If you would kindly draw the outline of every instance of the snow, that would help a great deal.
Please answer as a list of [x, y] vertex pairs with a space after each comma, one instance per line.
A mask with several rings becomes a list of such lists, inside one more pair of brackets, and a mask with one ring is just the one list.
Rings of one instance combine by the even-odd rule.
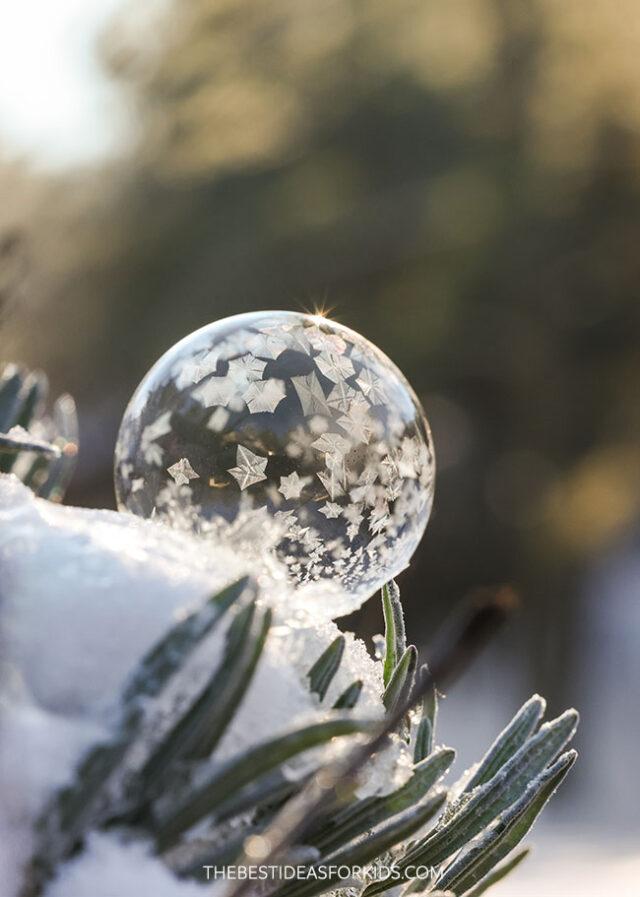
[[[248, 572], [257, 579], [260, 603], [273, 605], [274, 622], [253, 680], [213, 759], [218, 764], [257, 743], [328, 712], [337, 697], [358, 678], [364, 682], [357, 715], [368, 719], [383, 715], [381, 665], [372, 660], [362, 642], [349, 632], [342, 662], [322, 705], [308, 687], [307, 674], [313, 663], [340, 632], [330, 618], [325, 585], [306, 586], [296, 592], [273, 564], [260, 566], [228, 544], [204, 551], [198, 537], [126, 513], [65, 507], [36, 498], [13, 476], [0, 475], [0, 638], [4, 666], [0, 738], [0, 872], [6, 897], [14, 897], [18, 890], [21, 866], [31, 853], [31, 825], [52, 792], [68, 781], [82, 753], [108, 730], [124, 682], [141, 657], [172, 624], [214, 592]], [[47, 892], [47, 897], [126, 897], [146, 893], [169, 897], [194, 894], [197, 886], [180, 883], [140, 844], [122, 844], [113, 836], [94, 835], [82, 856], [66, 865]], [[406, 745], [398, 738], [393, 746], [371, 763], [360, 794], [383, 793], [407, 780], [411, 765]], [[174, 699], [188, 696], [217, 667], [223, 645], [224, 627], [217, 627], [192, 655]], [[150, 708], [149, 729], [159, 735], [168, 707], [160, 700]], [[337, 739], [323, 759], [343, 751], [346, 739]], [[300, 764], [291, 764], [291, 775], [300, 774]]]
[[34, 498], [29, 490], [12, 477], [0, 478], [0, 561], [3, 573], [0, 583], [1, 635], [6, 660], [18, 669], [30, 693], [44, 709], [71, 715], [84, 714], [100, 720], [116, 698], [128, 673], [142, 654], [161, 636], [178, 613], [201, 602], [204, 597], [243, 573], [242, 564], [227, 551], [205, 559], [194, 541], [154, 523], [121, 513], [68, 508]]
[[[14, 694], [13, 701], [4, 700], [0, 717], [0, 879], [3, 884], [2, 893], [8, 897], [18, 891], [20, 880], [20, 867], [28, 859], [32, 846], [31, 825], [43, 804], [71, 775], [80, 753], [105, 732], [98, 727], [81, 720], [72, 720], [46, 712], [33, 705], [25, 696], [20, 702]], [[8, 684], [4, 681], [3, 688], [6, 694]]]
[[124, 843], [115, 835], [93, 833], [88, 839], [86, 850], [78, 857], [64, 865], [56, 878], [46, 890], [45, 897], [121, 897], [149, 895], [156, 897], [201, 897], [204, 893], [211, 897], [221, 889], [214, 884], [206, 888], [192, 882], [179, 881], [170, 871], [153, 857], [148, 846], [143, 843]]

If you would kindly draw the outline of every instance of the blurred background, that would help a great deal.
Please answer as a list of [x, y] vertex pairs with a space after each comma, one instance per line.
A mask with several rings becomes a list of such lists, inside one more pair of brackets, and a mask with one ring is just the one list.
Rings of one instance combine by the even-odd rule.
[[[113, 507], [111, 462], [118, 422], [131, 392], [156, 358], [187, 332], [225, 315], [264, 308], [322, 310], [373, 340], [399, 364], [420, 395], [432, 425], [439, 465], [434, 515], [412, 567], [400, 578], [412, 637], [424, 646], [455, 602], [483, 587], [509, 584], [521, 598], [520, 612], [442, 704], [441, 737], [462, 747], [459, 770], [479, 755], [533, 689], [547, 695], [552, 714], [573, 703], [582, 711], [579, 765], [534, 835], [540, 853], [495, 894], [534, 897], [565, 895], [635, 894], [640, 874], [640, 718], [640, 11], [634, 0], [270, 0], [24, 0], [3, 9], [0, 49], [0, 356], [46, 370], [56, 391], [70, 391], [78, 400], [81, 432], [80, 464], [66, 500], [81, 505]], [[351, 621], [364, 636], [382, 627], [374, 601]]]

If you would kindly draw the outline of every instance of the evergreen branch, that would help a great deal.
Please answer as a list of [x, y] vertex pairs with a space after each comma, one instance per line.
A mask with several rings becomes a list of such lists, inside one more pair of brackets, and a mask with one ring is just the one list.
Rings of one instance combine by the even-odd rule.
[[384, 705], [388, 712], [393, 712], [397, 707], [405, 705], [413, 689], [418, 659], [417, 649], [412, 644], [406, 650], [395, 667], [382, 697]]
[[[291, 846], [302, 843], [319, 816], [325, 814], [340, 801], [339, 795], [349, 788], [369, 759], [386, 745], [390, 734], [398, 727], [415, 704], [423, 698], [436, 682], [446, 682], [456, 674], [486, 643], [514, 607], [510, 594], [501, 592], [489, 596], [470, 610], [465, 616], [464, 621], [454, 629], [450, 628], [447, 638], [441, 640], [441, 647], [435, 656], [431, 673], [425, 666], [414, 690], [405, 703], [388, 714], [383, 724], [370, 741], [354, 747], [345, 758], [322, 770], [322, 778], [315, 776], [304, 789], [287, 802], [280, 813], [266, 829], [263, 836], [270, 849], [264, 863], [277, 864]], [[230, 897], [242, 897], [250, 886], [246, 880], [239, 882], [230, 892]]]
[[[322, 864], [326, 866], [345, 867], [363, 866], [402, 842], [421, 827], [438, 812], [446, 799], [446, 789], [434, 789], [426, 798], [414, 805], [408, 810], [370, 832], [367, 837], [354, 840], [333, 853], [323, 856]], [[321, 881], [310, 878], [292, 884], [276, 891], [276, 897], [311, 897], [341, 883], [339, 877], [330, 877]]]
[[452, 817], [435, 833], [425, 839], [408, 853], [403, 862], [415, 862], [437, 865], [475, 836], [499, 814], [512, 805], [533, 780], [556, 756], [573, 735], [577, 725], [578, 717], [576, 711], [568, 711], [555, 721], [545, 724], [537, 735], [530, 739], [491, 780], [477, 789], [458, 809], [454, 805]]
[[477, 770], [465, 788], [465, 793], [490, 780], [495, 774], [524, 743], [538, 725], [546, 709], [546, 702], [539, 695], [533, 695], [524, 705], [512, 721], [496, 739], [481, 762]]
[[433, 749], [438, 709], [438, 696], [436, 688], [434, 684], [426, 693], [423, 702], [420, 722], [417, 729], [414, 742], [414, 762], [418, 763], [430, 754]]
[[363, 685], [363, 680], [356, 680], [341, 694], [333, 705], [333, 709], [340, 710], [352, 709], [356, 704], [362, 691]]
[[394, 580], [391, 580], [382, 587], [382, 602], [385, 625], [385, 652], [383, 674], [383, 681], [385, 688], [389, 683], [393, 672], [406, 649], [406, 639], [403, 610], [401, 602], [399, 589]]
[[[399, 864], [401, 871], [412, 865], [438, 866], [488, 826], [504, 811], [516, 803], [534, 780], [538, 777], [573, 735], [577, 726], [578, 716], [575, 711], [568, 711], [555, 721], [545, 724], [536, 735], [529, 739], [490, 781], [479, 787], [459, 803], [451, 805], [445, 816], [446, 820], [433, 833], [429, 834], [408, 851]], [[365, 890], [366, 897], [370, 897], [385, 890], [384, 883], [375, 882]]]
[[257, 745], [213, 772], [211, 776], [195, 788], [181, 801], [172, 799], [171, 805], [163, 811], [160, 807], [154, 815], [153, 826], [159, 849], [164, 850], [181, 834], [205, 816], [215, 816], [216, 809], [247, 785], [300, 753], [322, 744], [335, 737], [366, 731], [371, 724], [348, 717], [335, 717], [330, 720], [312, 724], [290, 732], [285, 735]]
[[516, 803], [496, 821], [479, 842], [470, 846], [459, 855], [443, 873], [438, 880], [438, 886], [445, 888], [451, 887], [456, 893], [464, 894], [468, 889], [482, 880], [487, 873], [515, 847], [528, 832], [544, 806], [563, 780], [577, 757], [576, 751], [571, 750], [558, 758], [555, 763], [530, 782], [525, 791]]
[[123, 706], [134, 705], [157, 695], [167, 683], [170, 677], [178, 671], [201, 640], [211, 632], [228, 608], [241, 598], [256, 598], [256, 584], [247, 575], [212, 596], [202, 607], [171, 628], [164, 638], [155, 644], [142, 659], [125, 687], [122, 699]]
[[323, 700], [334, 676], [338, 669], [344, 652], [345, 644], [344, 636], [338, 636], [323, 653], [309, 670], [308, 677], [311, 691], [319, 696], [320, 701]]
[[311, 834], [307, 841], [325, 852], [336, 849], [341, 842], [349, 841], [422, 800], [429, 790], [447, 770], [455, 758], [455, 750], [448, 748], [441, 748], [421, 763], [415, 766], [412, 775], [404, 785], [384, 796], [366, 798], [351, 805], [335, 815], [330, 825], [326, 825], [316, 834]]
[[195, 700], [148, 759], [140, 773], [136, 788], [147, 797], [155, 796], [167, 778], [170, 769], [178, 760], [200, 758], [211, 753], [234, 714], [248, 686], [263, 648], [271, 621], [271, 610], [256, 614], [256, 602], [251, 602], [237, 614], [228, 632], [224, 654], [221, 663]]
[[468, 891], [466, 897], [481, 897], [490, 887], [506, 877], [511, 872], [530, 854], [530, 848], [524, 847], [514, 853], [514, 855], [506, 862], [498, 866], [483, 879], [479, 882], [477, 886]]
[[29, 372], [17, 365], [6, 364], [0, 374], [0, 473], [13, 472], [40, 497], [61, 500], [74, 468], [77, 453], [78, 431], [75, 403], [69, 395], [62, 396], [55, 402], [51, 416], [45, 415], [44, 408], [48, 390], [47, 378], [40, 372]]

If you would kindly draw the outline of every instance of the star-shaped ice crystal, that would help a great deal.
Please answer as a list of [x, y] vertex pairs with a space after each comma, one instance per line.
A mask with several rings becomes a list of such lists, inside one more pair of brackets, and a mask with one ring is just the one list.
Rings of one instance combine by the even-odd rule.
[[193, 396], [204, 404], [205, 407], [210, 407], [215, 405], [219, 405], [231, 408], [233, 410], [240, 410], [244, 405], [240, 392], [236, 383], [233, 379], [227, 376], [214, 376], [204, 382], [193, 391]]
[[372, 404], [384, 404], [387, 400], [387, 395], [383, 384], [380, 378], [375, 376], [370, 370], [363, 368], [360, 373], [356, 381], [364, 393]]
[[244, 389], [249, 382], [261, 380], [267, 363], [266, 361], [259, 359], [249, 353], [241, 357], [229, 361], [228, 376], [240, 389]]
[[354, 399], [357, 395], [356, 391], [344, 381], [340, 381], [335, 384], [327, 398], [327, 401], [330, 406], [338, 409], [346, 413], [349, 412]]
[[340, 516], [342, 510], [340, 505], [336, 503], [332, 502], [327, 502], [321, 507], [317, 510], [324, 515], [327, 519], [336, 518]]
[[177, 485], [185, 485], [192, 479], [199, 478], [199, 474], [193, 469], [187, 458], [182, 458], [177, 462], [170, 466], [167, 471], [174, 480]]
[[313, 326], [306, 329], [306, 335], [313, 348], [321, 352], [331, 352], [335, 354], [344, 354], [347, 344], [338, 334], [332, 333], [325, 333], [318, 328]]
[[349, 377], [355, 373], [355, 369], [350, 359], [345, 356], [337, 355], [330, 352], [322, 352], [315, 360], [317, 365], [321, 372], [332, 382], [336, 383]]
[[272, 327], [262, 328], [262, 330], [251, 337], [247, 344], [254, 355], [264, 358], [276, 359], [288, 347], [278, 328]]
[[264, 472], [269, 458], [258, 455], [242, 445], [238, 445], [237, 450], [237, 466], [227, 470], [238, 481], [241, 491], [254, 484], [267, 478]]
[[297, 393], [305, 415], [320, 412], [329, 413], [327, 402], [323, 389], [315, 373], [304, 376], [291, 377], [291, 380]]
[[312, 447], [322, 452], [340, 455], [344, 455], [350, 448], [350, 444], [348, 440], [336, 433], [324, 433], [317, 439], [311, 443]]
[[300, 498], [300, 494], [305, 485], [310, 482], [310, 477], [300, 477], [296, 471], [287, 476], [281, 476], [279, 490], [286, 500]]
[[264, 381], [257, 381], [250, 382], [243, 396], [251, 413], [268, 412], [273, 413], [282, 399], [285, 398], [286, 392], [284, 381], [277, 379], [272, 379]]

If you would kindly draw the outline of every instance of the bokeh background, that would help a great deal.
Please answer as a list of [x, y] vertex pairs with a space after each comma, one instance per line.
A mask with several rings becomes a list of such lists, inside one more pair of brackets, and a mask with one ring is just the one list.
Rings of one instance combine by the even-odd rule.
[[[374, 341], [398, 363], [420, 394], [434, 433], [439, 466], [434, 515], [412, 567], [401, 577], [410, 633], [425, 645], [455, 602], [486, 586], [510, 585], [521, 598], [520, 612], [454, 688], [442, 709], [442, 737], [462, 746], [460, 768], [474, 759], [533, 689], [547, 695], [552, 713], [574, 703], [582, 711], [581, 762], [532, 838], [543, 848], [496, 896], [636, 894], [640, 873], [640, 719], [640, 8], [632, 0], [202, 0], [25, 0], [4, 9], [0, 43], [0, 356], [46, 370], [56, 391], [70, 391], [79, 402], [81, 459], [67, 500], [84, 505], [113, 507], [111, 460], [119, 419], [134, 387], [155, 359], [180, 337], [211, 320], [254, 309], [324, 310]], [[375, 602], [351, 622], [367, 636], [382, 625]]]

